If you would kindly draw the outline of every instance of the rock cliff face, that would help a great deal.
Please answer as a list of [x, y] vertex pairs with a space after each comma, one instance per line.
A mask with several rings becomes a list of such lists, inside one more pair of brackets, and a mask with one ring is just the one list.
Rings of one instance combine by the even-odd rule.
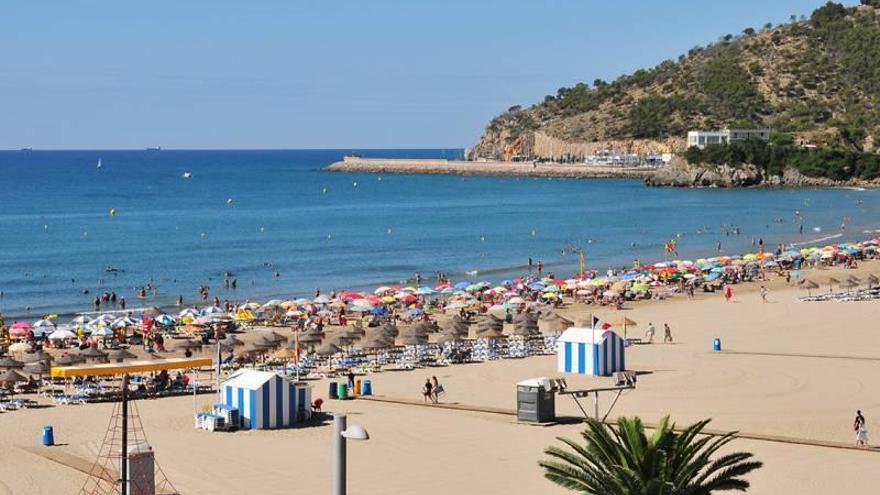
[[685, 187], [697, 188], [706, 187], [728, 188], [741, 187], [873, 187], [880, 186], [880, 181], [876, 180], [870, 181], [855, 179], [844, 181], [839, 181], [823, 178], [808, 177], [791, 168], [785, 169], [782, 175], [767, 175], [755, 165], [745, 165], [741, 167], [732, 167], [725, 165], [708, 167], [691, 165], [677, 157], [669, 166], [659, 169], [645, 178], [645, 184], [652, 186]]

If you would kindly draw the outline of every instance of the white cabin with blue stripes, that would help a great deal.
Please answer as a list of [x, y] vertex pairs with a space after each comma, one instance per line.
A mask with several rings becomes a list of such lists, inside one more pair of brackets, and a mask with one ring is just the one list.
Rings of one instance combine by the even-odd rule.
[[292, 382], [275, 373], [252, 370], [240, 370], [231, 376], [222, 386], [222, 399], [224, 404], [231, 407], [238, 408], [241, 420], [240, 428], [245, 429], [270, 429], [291, 427], [310, 418], [311, 412], [311, 386], [301, 382]]
[[595, 329], [575, 327], [570, 327], [557, 340], [558, 372], [598, 376], [609, 376], [616, 371], [625, 371], [625, 349], [624, 340], [613, 331], [606, 329]]

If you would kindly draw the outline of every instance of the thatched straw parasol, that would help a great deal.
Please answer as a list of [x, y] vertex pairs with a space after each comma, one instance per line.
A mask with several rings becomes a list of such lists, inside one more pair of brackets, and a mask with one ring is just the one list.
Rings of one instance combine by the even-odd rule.
[[879, 282], [880, 284], [880, 279], [877, 279], [879, 278], [872, 274], [867, 277], [866, 281], [869, 288], [871, 288], [874, 286], [878, 285]]
[[67, 354], [55, 360], [54, 364], [58, 366], [70, 366], [78, 364], [83, 362], [86, 359], [80, 355], [74, 354]]
[[342, 352], [342, 349], [332, 343], [327, 343], [316, 349], [315, 353], [322, 356], [328, 356], [340, 353]]
[[800, 283], [799, 282], [800, 288], [808, 290], [808, 296], [811, 296], [811, 291], [814, 289], [818, 289], [819, 285], [815, 282], [811, 280], [805, 279]]
[[469, 331], [469, 324], [462, 318], [458, 315], [455, 315], [448, 319], [444, 327], [444, 333], [451, 334], [462, 335], [462, 334], [466, 335]]
[[276, 332], [272, 331], [271, 331], [265, 336], [270, 340], [280, 344], [288, 341], [288, 337], [282, 335]]
[[477, 330], [477, 337], [483, 337], [489, 334], [501, 334], [503, 331], [504, 321], [491, 315], [487, 315], [478, 323]]
[[406, 333], [399, 337], [400, 345], [424, 345], [428, 343], [428, 334]]
[[121, 362], [125, 360], [132, 359], [138, 357], [136, 355], [124, 349], [119, 349], [112, 352], [107, 356], [110, 361]]
[[840, 282], [838, 279], [831, 277], [828, 280], [829, 289], [832, 293], [833, 291], [833, 285], [836, 284], [840, 284]]
[[27, 363], [42, 361], [46, 361], [48, 362], [53, 360], [52, 355], [41, 349], [34, 352], [26, 353], [22, 355], [22, 362]]
[[174, 347], [175, 349], [188, 350], [201, 349], [203, 344], [199, 341], [191, 339], [187, 339], [175, 344]]
[[80, 352], [80, 356], [84, 358], [86, 361], [103, 362], [107, 361], [108, 354], [100, 350], [95, 347], [90, 346]]
[[232, 347], [235, 346], [241, 346], [245, 344], [244, 342], [239, 339], [234, 335], [230, 334], [220, 341], [221, 345], [224, 345]]
[[0, 384], [5, 385], [11, 390], [15, 383], [26, 382], [28, 381], [28, 378], [17, 371], [13, 369], [8, 369], [1, 374], [0, 375]]
[[365, 350], [370, 350], [385, 349], [394, 346], [394, 338], [382, 334], [374, 333], [366, 338], [360, 345], [361, 348]]
[[414, 332], [428, 334], [436, 333], [440, 330], [435, 323], [426, 321], [422, 321], [414, 325], [413, 330]]
[[310, 331], [303, 332], [298, 338], [288, 343], [288, 348], [295, 345], [297, 339], [300, 344], [313, 344], [322, 342], [326, 335], [322, 332], [313, 331], [309, 330]]
[[13, 369], [20, 369], [24, 367], [24, 363], [20, 361], [8, 357], [6, 358], [0, 358], [0, 369], [10, 370]]
[[529, 312], [525, 312], [514, 318], [514, 335], [523, 336], [527, 337], [537, 335], [540, 333], [538, 326], [538, 321], [536, 316]]
[[269, 339], [265, 336], [259, 336], [251, 342], [251, 345], [258, 348], [276, 348], [279, 344]]
[[377, 330], [393, 338], [399, 337], [400, 332], [396, 325], [391, 323], [387, 323], [377, 328], [379, 329]]
[[25, 364], [23, 370], [24, 372], [40, 376], [49, 374], [51, 370], [51, 366], [45, 361], [36, 361]]
[[542, 313], [538, 320], [545, 325], [545, 329], [547, 333], [558, 334], [566, 330], [573, 325], [573, 321], [561, 316], [555, 312], [550, 312], [546, 313]]
[[282, 348], [272, 353], [272, 357], [276, 359], [285, 360], [295, 359], [298, 356], [295, 350], [287, 348]]
[[627, 335], [627, 328], [629, 327], [638, 326], [637, 322], [625, 317], [623, 317], [616, 320], [611, 323], [612, 326], [619, 327], [623, 329], [623, 335], [625, 339]]

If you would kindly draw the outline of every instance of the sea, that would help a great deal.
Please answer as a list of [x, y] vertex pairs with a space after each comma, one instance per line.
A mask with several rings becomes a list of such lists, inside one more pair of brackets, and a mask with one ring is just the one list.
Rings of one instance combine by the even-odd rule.
[[[462, 176], [331, 173], [322, 168], [353, 152], [365, 157], [460, 158], [463, 150], [162, 150], [0, 151], [0, 310], [7, 319], [35, 319], [49, 313], [68, 314], [91, 310], [95, 295], [112, 291], [127, 299], [128, 307], [168, 306], [182, 296], [187, 305], [198, 303], [199, 286], [208, 286], [210, 297], [233, 301], [310, 297], [317, 290], [370, 290], [380, 285], [410, 283], [417, 273], [429, 284], [442, 272], [455, 281], [499, 281], [527, 273], [529, 258], [562, 278], [577, 272], [579, 253], [583, 253], [587, 267], [599, 270], [664, 259], [664, 243], [675, 238], [680, 259], [751, 253], [760, 240], [770, 249], [781, 243], [801, 246], [873, 237], [880, 224], [880, 191], [856, 189], [680, 189], [647, 187], [637, 180], [519, 178]], [[138, 289], [150, 284], [146, 299], [138, 299]], [[227, 288], [224, 281], [235, 278], [238, 288]]]

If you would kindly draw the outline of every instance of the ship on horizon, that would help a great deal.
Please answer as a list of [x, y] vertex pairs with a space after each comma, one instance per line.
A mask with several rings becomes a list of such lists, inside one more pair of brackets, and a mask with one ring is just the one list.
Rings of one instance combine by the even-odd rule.
[[160, 151], [163, 149], [159, 146], [154, 146], [156, 147], [148, 147], [144, 150], [149, 151]]

